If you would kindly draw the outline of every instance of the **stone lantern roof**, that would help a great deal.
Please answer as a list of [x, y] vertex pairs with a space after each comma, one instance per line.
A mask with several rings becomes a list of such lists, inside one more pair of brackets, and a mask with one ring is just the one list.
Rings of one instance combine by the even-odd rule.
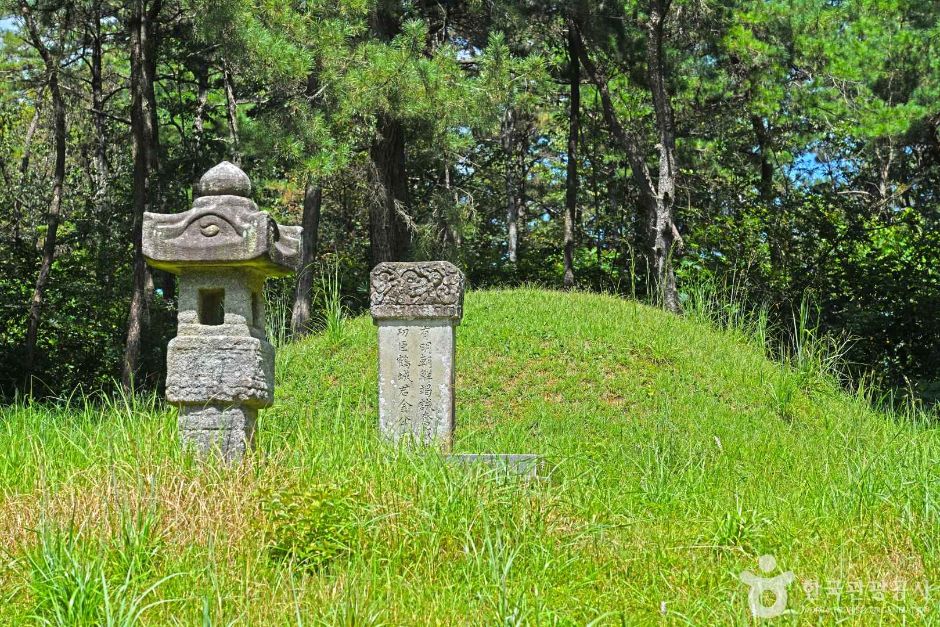
[[173, 214], [144, 213], [143, 226], [143, 254], [150, 265], [176, 274], [184, 270], [226, 268], [251, 270], [263, 276], [283, 276], [294, 272], [300, 265], [301, 227], [279, 225], [249, 198], [252, 186], [249, 177], [231, 162], [223, 161], [204, 174], [197, 187], [198, 197], [189, 211]]

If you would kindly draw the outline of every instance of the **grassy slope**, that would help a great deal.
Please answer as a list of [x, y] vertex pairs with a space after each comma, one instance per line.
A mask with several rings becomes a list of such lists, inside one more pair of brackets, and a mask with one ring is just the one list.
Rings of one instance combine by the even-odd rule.
[[[742, 569], [757, 570], [756, 556], [772, 552], [782, 568], [797, 573], [790, 604], [801, 620], [831, 621], [849, 616], [892, 622], [919, 620], [936, 605], [937, 591], [926, 601], [922, 586], [940, 573], [940, 438], [937, 431], [877, 413], [825, 381], [767, 361], [755, 341], [613, 297], [520, 290], [471, 293], [458, 335], [456, 451], [543, 453], [554, 469], [547, 480], [531, 485], [455, 470], [428, 453], [394, 453], [376, 437], [376, 334], [368, 318], [353, 319], [339, 344], [321, 336], [279, 351], [277, 404], [260, 420], [260, 454], [242, 468], [202, 465], [177, 451], [173, 413], [139, 401], [132, 407], [51, 409], [43, 406], [9, 408], [0, 415], [0, 547], [10, 553], [0, 568], [0, 585], [11, 601], [0, 605], [3, 624], [55, 607], [42, 599], [50, 591], [81, 589], [93, 611], [103, 602], [170, 600], [143, 613], [144, 623], [283, 624], [302, 616], [305, 622], [463, 623], [540, 622], [654, 622], [686, 622], [749, 622], [745, 586], [735, 578]], [[353, 551], [322, 572], [302, 573], [270, 559], [262, 548], [264, 523], [257, 503], [266, 489], [336, 483], [355, 493], [358, 522]], [[48, 529], [43, 561], [32, 529]], [[51, 538], [80, 538], [57, 552]], [[174, 575], [147, 596], [142, 592], [166, 575]], [[817, 595], [805, 593], [812, 580], [823, 584]], [[841, 595], [826, 583], [842, 581]]]

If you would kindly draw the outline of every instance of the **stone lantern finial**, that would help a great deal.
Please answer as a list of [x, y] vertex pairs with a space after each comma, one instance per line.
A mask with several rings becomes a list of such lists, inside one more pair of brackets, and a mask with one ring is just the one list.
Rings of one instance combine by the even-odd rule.
[[200, 196], [210, 196], [231, 195], [249, 198], [252, 190], [250, 178], [237, 166], [227, 161], [223, 161], [204, 173], [198, 184], [198, 191]]
[[287, 275], [295, 271], [300, 261], [301, 227], [279, 225], [250, 199], [251, 181], [239, 167], [224, 161], [208, 171], [199, 182], [200, 197], [195, 200], [191, 209], [177, 214], [144, 213], [143, 252], [149, 265], [179, 275], [178, 335], [170, 341], [167, 353], [167, 400], [179, 408], [179, 426], [182, 440], [203, 453], [217, 447], [228, 461], [237, 459], [252, 445], [257, 411], [273, 403], [274, 383], [274, 349], [265, 334], [263, 287], [266, 277]]

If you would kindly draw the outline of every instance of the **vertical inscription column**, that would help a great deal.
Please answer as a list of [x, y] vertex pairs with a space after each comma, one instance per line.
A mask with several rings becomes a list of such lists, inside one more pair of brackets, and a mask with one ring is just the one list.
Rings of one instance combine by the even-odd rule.
[[378, 264], [371, 273], [371, 313], [378, 330], [379, 358], [379, 420], [382, 433], [395, 442], [407, 441], [450, 449], [454, 426], [454, 376], [455, 330], [462, 317], [464, 278], [461, 271], [447, 261]]

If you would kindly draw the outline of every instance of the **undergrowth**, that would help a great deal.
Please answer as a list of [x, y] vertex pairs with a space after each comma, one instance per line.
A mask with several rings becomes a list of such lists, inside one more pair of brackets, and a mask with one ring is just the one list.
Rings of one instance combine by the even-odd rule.
[[265, 535], [268, 551], [274, 559], [287, 562], [299, 568], [320, 569], [354, 550], [357, 524], [355, 501], [352, 496], [337, 486], [317, 485], [298, 489], [278, 489], [265, 491], [260, 494], [261, 509], [265, 517]]

